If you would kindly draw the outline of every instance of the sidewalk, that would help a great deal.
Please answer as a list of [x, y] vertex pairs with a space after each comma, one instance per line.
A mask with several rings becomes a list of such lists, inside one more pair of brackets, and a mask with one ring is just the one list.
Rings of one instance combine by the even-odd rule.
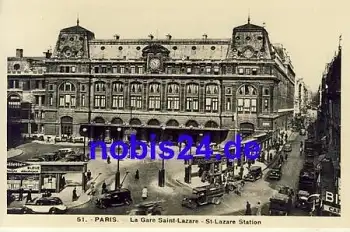
[[11, 150], [7, 151], [7, 158], [9, 159], [13, 158], [17, 156], [19, 156], [23, 154], [23, 151], [20, 149], [9, 149]]

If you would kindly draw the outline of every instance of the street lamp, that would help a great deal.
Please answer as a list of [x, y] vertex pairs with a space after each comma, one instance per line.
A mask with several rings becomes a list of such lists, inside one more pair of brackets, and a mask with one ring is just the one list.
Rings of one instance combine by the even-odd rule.
[[[162, 161], [162, 165], [160, 171], [159, 169], [158, 185], [160, 187], [164, 187], [165, 185], [165, 168], [164, 170], [165, 163], [164, 163], [165, 161], [163, 156]], [[161, 128], [161, 140], [163, 140], [164, 134], [164, 132], [166, 128], [163, 125]]]
[[[115, 190], [118, 190], [120, 186], [120, 159], [117, 159], [117, 171], [115, 175]], [[118, 134], [119, 138], [120, 136], [121, 128], [117, 128]], [[118, 148], [118, 152], [120, 150], [119, 146]]]
[[83, 149], [83, 155], [82, 160], [83, 162], [86, 154], [86, 136], [87, 128], [85, 127], [82, 129], [83, 133], [83, 144], [84, 142]]

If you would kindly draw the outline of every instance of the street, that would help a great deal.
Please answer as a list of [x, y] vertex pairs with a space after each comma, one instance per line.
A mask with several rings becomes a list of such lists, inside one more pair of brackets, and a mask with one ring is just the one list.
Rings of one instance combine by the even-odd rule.
[[[126, 215], [132, 209], [134, 205], [142, 202], [141, 195], [141, 191], [144, 186], [148, 187], [149, 196], [146, 201], [163, 200], [162, 205], [164, 209], [163, 215], [240, 215], [244, 214], [245, 205], [248, 200], [251, 203], [253, 210], [258, 200], [263, 204], [262, 215], [268, 215], [268, 200], [278, 189], [278, 185], [286, 185], [292, 187], [296, 190], [298, 181], [298, 175], [303, 163], [303, 158], [299, 154], [299, 144], [304, 138], [298, 135], [295, 140], [291, 142], [293, 149], [283, 167], [283, 174], [280, 181], [269, 181], [265, 178], [252, 183], [250, 182], [246, 183], [242, 197], [231, 193], [225, 195], [223, 202], [219, 205], [208, 205], [199, 207], [195, 210], [186, 208], [181, 206], [181, 201], [184, 196], [191, 193], [191, 189], [174, 179], [175, 174], [184, 171], [183, 161], [173, 160], [165, 160], [165, 166], [167, 179], [165, 188], [158, 187], [158, 171], [161, 166], [160, 160], [147, 160], [143, 161], [137, 160], [130, 160], [120, 161], [121, 180], [127, 172], [129, 172], [122, 187], [128, 188], [131, 192], [134, 203], [129, 206], [113, 207], [105, 209], [96, 208], [94, 199], [86, 204], [71, 209], [66, 213], [71, 214]], [[32, 143], [21, 146], [25, 154], [15, 158], [23, 161], [40, 153], [52, 151], [61, 147], [54, 145], [38, 144]], [[113, 160], [111, 164], [107, 164], [104, 160], [93, 160], [92, 162], [98, 162], [99, 169], [102, 173], [102, 177], [109, 189], [114, 189], [115, 174], [117, 161]], [[290, 215], [297, 215], [304, 216], [308, 214], [302, 211], [294, 210]], [[140, 177], [139, 181], [134, 179], [134, 175], [137, 169], [139, 170]], [[102, 182], [95, 186], [99, 194], [101, 190]], [[96, 176], [97, 172], [92, 174]]]

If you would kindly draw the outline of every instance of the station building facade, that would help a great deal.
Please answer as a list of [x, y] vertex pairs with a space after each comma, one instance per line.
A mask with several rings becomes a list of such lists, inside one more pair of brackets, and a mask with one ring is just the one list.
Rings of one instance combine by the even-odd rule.
[[[198, 39], [178, 39], [168, 35], [163, 39], [157, 39], [150, 35], [145, 39], [122, 39], [118, 34], [112, 39], [96, 39], [94, 33], [80, 26], [77, 20], [77, 25], [63, 29], [59, 32], [54, 51], [47, 51], [43, 57], [23, 57], [23, 49], [17, 49], [16, 57], [8, 57], [8, 98], [30, 103], [31, 109], [21, 119], [21, 133], [40, 133], [46, 136], [86, 136], [95, 138], [114, 139], [123, 138], [130, 127], [139, 139], [147, 140], [152, 132], [160, 138], [176, 140], [180, 133], [192, 134], [195, 141], [208, 132], [214, 142], [219, 143], [227, 139], [232, 139], [235, 132], [239, 131], [243, 136], [253, 136], [257, 134], [271, 138], [289, 127], [293, 117], [295, 73], [290, 58], [281, 44], [271, 44], [267, 30], [263, 27], [251, 24], [249, 19], [247, 24], [233, 28], [231, 35], [228, 39], [213, 39], [205, 35]], [[12, 103], [8, 99], [10, 108]]]

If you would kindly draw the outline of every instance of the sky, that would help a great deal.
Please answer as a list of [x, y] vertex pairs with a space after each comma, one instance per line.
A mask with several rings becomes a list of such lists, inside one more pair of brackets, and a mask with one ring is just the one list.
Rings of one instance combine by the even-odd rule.
[[345, 33], [349, 33], [349, 27], [346, 28], [346, 22], [349, 22], [347, 0], [337, 0], [328, 1], [320, 0], [297, 0], [293, 1], [281, 0], [217, 0], [213, 1], [185, 0], [168, 1], [164, 0], [131, 0], [125, 1], [115, 0], [0, 0], [0, 11], [2, 34], [2, 49], [6, 56], [15, 56], [15, 48], [24, 48], [24, 56], [42, 56], [44, 51], [54, 47], [60, 30], [76, 24], [77, 14], [79, 17], [81, 26], [94, 32], [96, 38], [101, 39], [113, 38], [113, 34], [118, 34], [123, 38], [146, 38], [151, 33], [159, 38], [164, 38], [167, 33], [171, 34], [173, 38], [200, 38], [205, 33], [211, 38], [230, 38], [234, 27], [245, 24], [250, 13], [251, 23], [258, 25], [265, 23], [270, 39], [272, 43], [281, 43], [287, 49], [292, 61], [297, 77], [302, 78], [309, 85], [314, 92], [318, 88], [326, 63], [330, 62], [338, 48], [340, 34], [346, 37]]

